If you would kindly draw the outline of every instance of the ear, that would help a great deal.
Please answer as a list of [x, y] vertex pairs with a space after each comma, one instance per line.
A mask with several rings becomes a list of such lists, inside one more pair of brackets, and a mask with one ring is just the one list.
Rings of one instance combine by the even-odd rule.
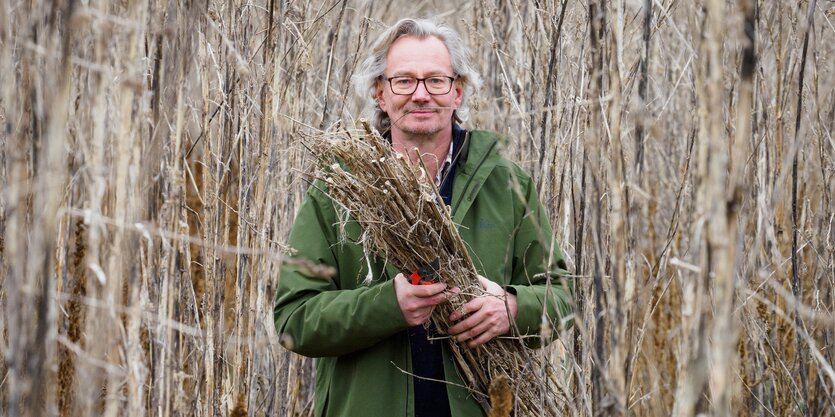
[[455, 95], [454, 102], [456, 108], [459, 108], [461, 105], [463, 97], [463, 86], [461, 82], [457, 79], [454, 82], [454, 86], [453, 90]]
[[382, 83], [379, 79], [375, 81], [375, 97], [378, 106], [381, 110], [385, 111], [385, 100], [383, 87]]

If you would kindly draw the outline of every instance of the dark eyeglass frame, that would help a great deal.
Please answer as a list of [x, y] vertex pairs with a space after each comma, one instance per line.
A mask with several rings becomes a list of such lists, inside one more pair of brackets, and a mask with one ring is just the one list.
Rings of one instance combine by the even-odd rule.
[[[422, 82], [427, 93], [431, 95], [444, 95], [450, 92], [454, 83], [458, 78], [457, 73], [453, 76], [439, 75], [421, 78], [410, 76], [399, 76], [391, 77], [379, 76], [383, 80], [388, 81], [392, 93], [396, 95], [411, 95], [415, 93], [420, 83]], [[426, 84], [426, 80], [432, 79], [435, 78], [445, 78], [450, 80], [448, 91], [432, 93]], [[412, 91], [408, 93], [400, 93], [396, 92], [392, 82], [394, 80], [403, 78], [416, 80], [416, 82]]]

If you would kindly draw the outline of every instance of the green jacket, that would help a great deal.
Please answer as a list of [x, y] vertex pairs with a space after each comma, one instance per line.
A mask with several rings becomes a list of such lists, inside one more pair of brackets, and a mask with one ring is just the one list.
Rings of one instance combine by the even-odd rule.
[[[315, 416], [374, 417], [413, 416], [412, 378], [409, 374], [411, 363], [407, 324], [399, 308], [391, 279], [399, 271], [381, 261], [371, 262], [371, 284], [362, 284], [368, 273], [368, 265], [361, 246], [354, 244], [362, 231], [356, 223], [349, 223], [345, 229], [348, 239], [341, 238], [335, 206], [319, 184], [310, 188], [296, 218], [288, 244], [297, 251], [297, 256], [335, 267], [338, 274], [331, 280], [307, 277], [297, 266], [282, 267], [274, 315], [276, 328], [290, 350], [316, 359]], [[520, 333], [537, 336], [541, 328], [544, 301], [547, 297], [547, 316], [556, 330], [560, 319], [570, 315], [570, 280], [556, 279], [546, 288], [547, 277], [564, 276], [565, 264], [559, 249], [554, 244], [551, 268], [546, 268], [552, 232], [545, 210], [541, 207], [533, 181], [520, 167], [499, 155], [496, 137], [491, 133], [473, 130], [464, 141], [453, 186], [453, 217], [480, 274], [504, 286], [517, 295], [518, 311], [516, 322]], [[454, 417], [484, 416], [484, 411], [462, 385], [448, 347], [444, 345], [445, 376], [451, 383], [447, 388], [451, 412]]]

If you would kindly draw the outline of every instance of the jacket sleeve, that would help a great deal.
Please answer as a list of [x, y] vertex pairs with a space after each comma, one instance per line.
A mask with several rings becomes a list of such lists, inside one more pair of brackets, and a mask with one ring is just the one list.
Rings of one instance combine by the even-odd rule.
[[[521, 216], [514, 242], [514, 252], [511, 283], [506, 290], [517, 295], [517, 311], [516, 324], [522, 336], [543, 336], [527, 338], [529, 346], [537, 347], [548, 343], [558, 335], [559, 329], [568, 327], [573, 323], [571, 302], [573, 291], [573, 281], [570, 277], [561, 251], [556, 243], [552, 244], [552, 230], [546, 210], [541, 206], [533, 180], [522, 182], [522, 191], [525, 195], [525, 206], [520, 208]], [[543, 325], [547, 325], [550, 333], [542, 333]]]
[[337, 268], [336, 275], [331, 279], [308, 276], [303, 268], [282, 263], [274, 312], [275, 326], [284, 346], [294, 352], [310, 357], [341, 356], [371, 346], [395, 333], [408, 327], [396, 300], [393, 283], [390, 279], [374, 285], [342, 290], [340, 283], [337, 234], [336, 215], [333, 202], [314, 185], [308, 192], [299, 210], [289, 238], [289, 246], [296, 251], [296, 257], [319, 264], [328, 265]]

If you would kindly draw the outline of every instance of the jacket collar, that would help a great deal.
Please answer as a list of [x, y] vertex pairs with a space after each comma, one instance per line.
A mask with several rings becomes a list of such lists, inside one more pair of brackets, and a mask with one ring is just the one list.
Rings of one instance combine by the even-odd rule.
[[489, 132], [476, 130], [468, 132], [465, 136], [458, 161], [459, 169], [454, 180], [452, 213], [454, 222], [460, 223], [471, 206], [481, 188], [499, 161], [498, 144], [495, 134]]

